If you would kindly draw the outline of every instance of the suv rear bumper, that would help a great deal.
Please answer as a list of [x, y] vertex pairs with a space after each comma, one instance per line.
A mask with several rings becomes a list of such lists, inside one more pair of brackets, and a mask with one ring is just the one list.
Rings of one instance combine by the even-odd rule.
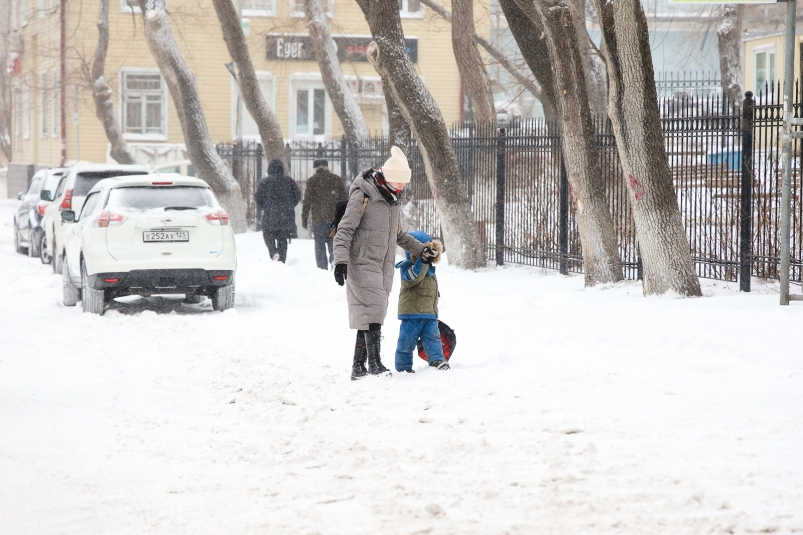
[[133, 270], [126, 272], [99, 273], [88, 276], [88, 285], [94, 289], [128, 290], [120, 293], [129, 293], [133, 294], [144, 293], [184, 293], [193, 292], [200, 288], [204, 288], [228, 286], [233, 283], [234, 270], [175, 269], [156, 269], [152, 270]]

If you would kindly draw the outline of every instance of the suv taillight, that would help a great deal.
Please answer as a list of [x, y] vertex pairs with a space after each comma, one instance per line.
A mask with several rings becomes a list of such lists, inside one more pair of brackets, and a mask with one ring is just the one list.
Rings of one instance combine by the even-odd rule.
[[98, 216], [94, 223], [93, 222], [93, 227], [98, 228], [102, 228], [120, 226], [127, 218], [124, 216], [110, 212], [109, 210], [103, 210]]
[[39, 214], [43, 216], [45, 213], [46, 205], [41, 203], [36, 205], [38, 206], [36, 207]]
[[72, 204], [73, 190], [71, 189], [66, 191], [65, 195], [61, 204], [60, 207], [61, 210], [72, 210]]
[[221, 209], [220, 210], [207, 214], [203, 217], [207, 220], [207, 222], [213, 225], [220, 225], [227, 226], [229, 223], [229, 216], [225, 210]]

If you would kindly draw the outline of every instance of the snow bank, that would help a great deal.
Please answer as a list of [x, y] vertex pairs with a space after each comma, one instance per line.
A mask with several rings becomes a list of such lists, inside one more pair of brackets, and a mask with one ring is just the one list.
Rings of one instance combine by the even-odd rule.
[[[457, 331], [458, 345], [449, 373], [418, 367], [416, 375], [349, 381], [354, 332], [348, 330], [344, 290], [334, 283], [332, 274], [315, 268], [311, 241], [293, 241], [287, 265], [271, 262], [258, 233], [238, 235], [237, 308], [223, 313], [212, 312], [210, 303], [188, 306], [170, 298], [127, 299], [99, 318], [60, 305], [60, 278], [38, 262], [12, 252], [11, 201], [0, 201], [0, 285], [4, 302], [0, 312], [0, 529], [5, 534], [174, 533], [387, 534], [438, 533], [789, 533], [803, 530], [803, 368], [799, 336], [803, 305], [781, 308], [771, 285], [750, 294], [738, 294], [737, 286], [703, 280], [705, 298], [642, 298], [639, 284], [628, 282], [584, 291], [582, 278], [515, 266], [469, 273], [439, 266], [442, 318]], [[398, 322], [391, 319], [384, 328], [383, 361], [392, 365]]]

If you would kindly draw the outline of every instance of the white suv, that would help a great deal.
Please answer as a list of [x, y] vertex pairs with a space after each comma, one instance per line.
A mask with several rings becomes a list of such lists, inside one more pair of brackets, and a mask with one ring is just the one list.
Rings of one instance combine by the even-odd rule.
[[206, 297], [211, 297], [214, 309], [223, 311], [234, 306], [236, 258], [235, 240], [227, 213], [222, 209], [210, 188], [203, 180], [174, 174], [151, 174], [144, 176], [111, 178], [101, 181], [89, 191], [79, 216], [72, 210], [63, 211], [66, 260], [63, 266], [63, 301], [66, 306], [74, 306], [81, 299], [84, 312], [103, 314], [105, 307], [113, 298], [126, 295], [183, 294], [189, 302], [200, 302]]
[[148, 167], [141, 165], [98, 164], [79, 162], [68, 169], [65, 177], [61, 182], [52, 198], [52, 202], [45, 209], [42, 224], [45, 234], [46, 256], [51, 257], [54, 273], [61, 273], [64, 250], [64, 239], [60, 213], [66, 210], [71, 210], [79, 214], [85, 198], [92, 187], [101, 180], [109, 177], [135, 175], [146, 175], [150, 172]]

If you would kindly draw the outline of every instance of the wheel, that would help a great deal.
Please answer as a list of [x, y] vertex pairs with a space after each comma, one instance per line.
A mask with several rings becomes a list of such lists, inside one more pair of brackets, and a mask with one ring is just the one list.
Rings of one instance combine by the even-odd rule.
[[214, 291], [212, 298], [213, 309], [217, 311], [223, 311], [233, 307], [235, 300], [235, 284], [233, 280], [230, 285], [222, 287], [217, 287]]
[[73, 285], [70, 279], [69, 269], [65, 261], [62, 268], [62, 279], [63, 305], [72, 307], [76, 305], [81, 298], [81, 291]]
[[192, 304], [198, 304], [203, 302], [206, 298], [206, 296], [193, 293], [185, 293], [185, 303]]
[[88, 285], [88, 278], [83, 260], [81, 263], [81, 282], [82, 308], [84, 313], [90, 313], [103, 315], [105, 308], [105, 293], [103, 289], [97, 289], [93, 288]]
[[46, 234], [43, 232], [39, 248], [40, 255], [40, 259], [43, 264], [51, 264], [52, 258], [49, 253], [48, 250]]
[[27, 252], [26, 248], [21, 246], [19, 238], [19, 233], [15, 220], [14, 229], [14, 244], [16, 252], [20, 254], [26, 254]]

